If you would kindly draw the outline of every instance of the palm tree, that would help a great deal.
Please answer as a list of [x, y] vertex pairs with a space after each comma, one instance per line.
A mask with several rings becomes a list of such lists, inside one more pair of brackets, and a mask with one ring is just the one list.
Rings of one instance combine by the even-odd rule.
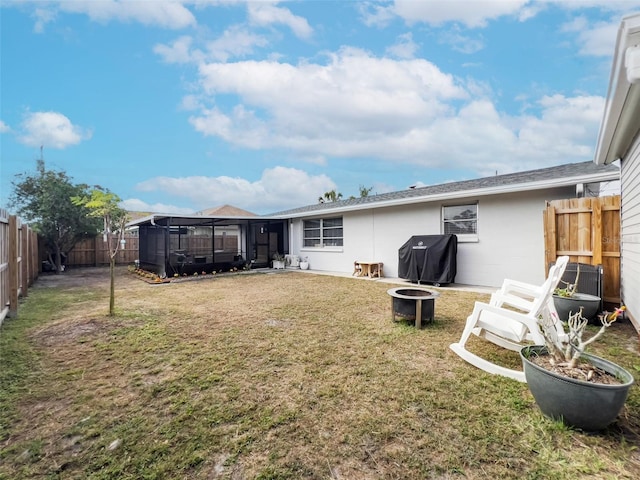
[[337, 201], [341, 199], [343, 195], [341, 193], [337, 193], [335, 189], [332, 190], [324, 193], [325, 194], [318, 199], [319, 203], [324, 203], [325, 201], [329, 202], [333, 202]]
[[359, 188], [360, 194], [360, 198], [368, 197], [371, 192], [373, 189], [373, 187], [371, 187], [367, 188], [362, 185], [360, 185]]

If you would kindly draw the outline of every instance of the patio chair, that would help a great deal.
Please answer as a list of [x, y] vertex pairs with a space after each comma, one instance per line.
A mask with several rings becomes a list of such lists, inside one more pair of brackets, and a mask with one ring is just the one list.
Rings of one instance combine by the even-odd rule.
[[539, 321], [542, 316], [549, 319], [553, 325], [557, 335], [565, 335], [553, 303], [553, 292], [566, 267], [569, 257], [560, 257], [550, 270], [546, 281], [540, 286], [508, 279], [504, 281], [502, 287], [493, 294], [489, 303], [475, 301], [474, 310], [467, 320], [459, 342], [451, 344], [450, 348], [464, 360], [481, 369], [493, 374], [497, 374], [525, 382], [524, 372], [497, 365], [467, 350], [466, 344], [472, 333], [507, 349], [518, 351], [527, 344], [545, 344]]
[[[498, 306], [508, 305], [524, 312], [528, 312], [535, 307], [535, 300], [541, 295], [545, 293], [549, 285], [551, 286], [552, 294], [559, 283], [568, 265], [569, 256], [560, 256], [557, 260], [550, 268], [548, 273], [547, 280], [541, 285], [535, 285], [520, 281], [509, 279], [505, 279], [500, 289], [491, 295], [490, 304]], [[549, 298], [549, 311], [555, 316], [556, 312], [552, 298]]]

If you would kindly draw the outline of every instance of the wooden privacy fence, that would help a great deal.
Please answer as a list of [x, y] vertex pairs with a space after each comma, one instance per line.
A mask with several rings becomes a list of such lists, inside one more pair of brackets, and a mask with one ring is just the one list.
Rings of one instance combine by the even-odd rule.
[[[82, 240], [76, 244], [68, 254], [65, 263], [67, 267], [94, 266], [100, 266], [109, 265], [110, 261], [107, 245], [103, 240], [102, 234], [95, 237]], [[137, 235], [124, 234], [125, 243], [124, 248], [119, 247], [116, 257], [116, 264], [132, 264], [138, 257], [138, 251], [139, 239]]]
[[559, 256], [568, 255], [571, 262], [576, 262], [603, 266], [603, 302], [620, 304], [620, 195], [616, 196], [579, 198], [547, 202], [544, 215], [545, 249], [545, 268]]
[[18, 310], [18, 300], [20, 296], [27, 296], [29, 287], [34, 282], [38, 275], [39, 269], [38, 239], [37, 234], [26, 225], [22, 223], [18, 217], [11, 215], [4, 209], [0, 209], [0, 326], [7, 316], [17, 316]]

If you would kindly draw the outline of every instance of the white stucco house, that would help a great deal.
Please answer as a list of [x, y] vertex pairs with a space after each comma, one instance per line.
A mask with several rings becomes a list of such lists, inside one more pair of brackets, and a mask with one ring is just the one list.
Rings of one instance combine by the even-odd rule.
[[571, 198], [581, 195], [598, 195], [601, 185], [619, 180], [618, 166], [602, 165], [589, 161], [529, 171], [425, 187], [328, 203], [321, 203], [276, 213], [270, 217], [288, 220], [288, 253], [308, 258], [313, 270], [351, 273], [356, 260], [384, 262], [384, 276], [395, 277], [398, 271], [398, 249], [413, 235], [456, 234], [458, 239], [456, 284], [498, 287], [506, 277], [541, 284], [545, 280], [543, 214], [547, 201]]
[[623, 17], [618, 32], [604, 114], [596, 146], [595, 164], [606, 165], [619, 160], [621, 167], [621, 297], [627, 308], [627, 312], [636, 329], [640, 331], [640, 142], [638, 135], [640, 128], [640, 13]]
[[417, 188], [326, 203], [318, 203], [262, 216], [221, 213], [188, 215], [154, 214], [131, 222], [128, 226], [139, 230], [139, 264], [163, 276], [174, 276], [249, 265], [253, 268], [268, 267], [276, 253], [307, 258], [313, 271], [353, 273], [355, 261], [383, 262], [384, 277], [398, 277], [399, 249], [413, 236], [455, 234], [457, 239], [457, 275], [448, 282], [498, 288], [505, 277], [542, 285], [546, 276], [543, 212], [547, 202], [584, 196], [597, 196], [603, 187], [620, 180], [620, 169], [613, 165], [599, 165], [590, 161], [535, 170]]

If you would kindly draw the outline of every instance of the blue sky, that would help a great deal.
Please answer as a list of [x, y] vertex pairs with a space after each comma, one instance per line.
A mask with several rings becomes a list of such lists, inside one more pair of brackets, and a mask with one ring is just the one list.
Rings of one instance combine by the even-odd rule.
[[77, 183], [98, 184], [118, 194], [127, 209], [170, 213], [189, 213], [227, 203], [260, 214], [316, 203], [322, 193], [335, 189], [345, 197], [358, 196], [360, 185], [381, 193], [434, 184], [592, 160], [604, 105], [617, 29], [622, 15], [640, 10], [640, 1], [415, 0], [377, 1], [263, 1], [219, 0], [131, 1], [119, 0], [59, 1], [1, 0], [0, 111], [1, 206], [6, 207], [16, 173], [33, 172], [42, 150], [47, 168], [63, 170]]

